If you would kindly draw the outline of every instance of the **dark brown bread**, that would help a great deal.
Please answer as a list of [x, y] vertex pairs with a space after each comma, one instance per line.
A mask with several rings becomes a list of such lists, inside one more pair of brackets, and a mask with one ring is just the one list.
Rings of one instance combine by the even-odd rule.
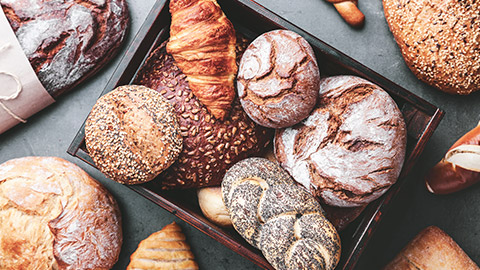
[[383, 0], [385, 16], [404, 58], [407, 65], [419, 79], [447, 93], [465, 95], [480, 89], [480, 1], [474, 0], [459, 1], [449, 0], [434, 0], [430, 1], [418, 0]]
[[227, 172], [222, 183], [222, 193], [225, 204], [230, 213], [231, 219], [234, 227], [247, 242], [260, 249], [265, 257], [275, 269], [324, 269], [333, 270], [339, 261], [341, 248], [339, 236], [334, 227], [324, 216], [322, 208], [309, 191], [297, 184], [278, 164], [263, 158], [248, 158], [237, 163]]
[[333, 206], [344, 207], [353, 207], [365, 205], [385, 193], [390, 186], [395, 183], [400, 173], [404, 160], [406, 144], [406, 127], [401, 113], [394, 101], [384, 90], [370, 82], [361, 78], [353, 76], [335, 76], [322, 79], [320, 83], [320, 96], [318, 104], [310, 116], [300, 123], [290, 128], [277, 130], [274, 143], [275, 155], [280, 164], [291, 174], [294, 179], [303, 185], [325, 203]]
[[480, 269], [468, 256], [452, 238], [439, 228], [434, 226], [430, 226], [421, 231], [415, 238], [411, 240], [408, 244], [383, 270], [478, 270]]
[[258, 124], [272, 128], [282, 128], [294, 125], [307, 117], [317, 102], [320, 75], [313, 51], [307, 41], [299, 35], [289, 30], [275, 30], [263, 34], [255, 39], [248, 47], [241, 59], [237, 80], [238, 93], [242, 106], [248, 115]]
[[104, 187], [77, 166], [65, 160], [54, 157], [26, 157], [10, 160], [0, 165], [0, 269], [100, 269], [104, 270], [112, 268], [119, 256], [122, 243], [122, 234], [120, 210], [114, 198]]
[[[179, 121], [183, 142], [183, 149], [177, 162], [160, 176], [162, 188], [188, 188], [219, 185], [227, 169], [240, 160], [253, 155], [258, 155], [270, 141], [272, 134], [270, 130], [257, 125], [249, 119], [240, 106], [238, 99], [234, 100], [230, 114], [223, 120], [215, 119], [193, 94], [188, 85], [186, 77], [174, 63], [173, 57], [166, 53], [164, 44], [153, 52], [142, 68], [135, 82], [149, 87], [158, 91], [174, 105], [175, 110], [179, 116]], [[237, 37], [242, 43], [237, 46], [239, 50], [243, 52], [245, 41]]]
[[93, 74], [110, 60], [117, 51], [125, 35], [128, 22], [128, 15], [127, 4], [125, 0], [69, 0], [57, 1], [35, 0], [0, 0], [0, 4], [37, 76], [51, 96], [56, 97], [65, 91], [71, 88]]
[[182, 149], [182, 139], [177, 117], [172, 106], [165, 98], [155, 91], [143, 86], [130, 85], [119, 87], [100, 98], [94, 106], [85, 124], [85, 141], [88, 152], [99, 169], [111, 179], [124, 184], [136, 184], [150, 181], [167, 168], [176, 160]]

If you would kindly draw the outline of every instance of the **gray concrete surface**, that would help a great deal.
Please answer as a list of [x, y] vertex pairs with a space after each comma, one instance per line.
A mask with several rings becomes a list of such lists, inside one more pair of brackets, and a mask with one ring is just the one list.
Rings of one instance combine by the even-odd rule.
[[[419, 231], [429, 225], [437, 225], [451, 235], [475, 261], [480, 262], [480, 220], [478, 198], [480, 194], [480, 184], [467, 190], [446, 196], [438, 196], [428, 193], [423, 184], [423, 176], [428, 168], [432, 167], [450, 146], [464, 133], [476, 125], [480, 118], [479, 93], [467, 97], [451, 96], [435, 90], [416, 79], [405, 65], [384, 18], [381, 0], [360, 0], [360, 9], [366, 14], [366, 24], [361, 30], [353, 29], [344, 23], [331, 5], [322, 0], [257, 0], [263, 5], [307, 31], [386, 77], [446, 111], [446, 115], [425, 150], [409, 179], [375, 234], [358, 265], [357, 269], [378, 269], [386, 263]], [[120, 259], [114, 269], [125, 269], [130, 255], [141, 240], [174, 220], [180, 223], [185, 232], [202, 269], [258, 269], [252, 263], [228, 249], [122, 185], [114, 183], [92, 168], [67, 154], [66, 150], [114, 70], [119, 58], [114, 61], [90, 80], [59, 99], [58, 102], [29, 119], [28, 123], [17, 127], [0, 136], [0, 163], [10, 159], [29, 155], [62, 157], [77, 164], [105, 185], [119, 202], [123, 214], [124, 243]], [[131, 41], [155, 0], [130, 1], [131, 26], [127, 42]]]

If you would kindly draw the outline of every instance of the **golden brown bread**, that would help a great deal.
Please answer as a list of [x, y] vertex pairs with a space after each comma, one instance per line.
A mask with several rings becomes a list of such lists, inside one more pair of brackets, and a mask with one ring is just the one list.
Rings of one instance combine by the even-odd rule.
[[154, 233], [147, 238], [141, 241], [136, 251], [131, 256], [131, 261], [126, 270], [136, 270], [147, 269], [151, 270], [184, 269], [199, 269], [197, 264], [194, 260], [194, 256], [185, 240], [185, 236], [182, 232], [180, 227], [174, 222]]
[[26, 157], [8, 161], [0, 165], [0, 269], [110, 269], [118, 259], [122, 242], [122, 236], [120, 212], [114, 199], [106, 189], [77, 166], [60, 158], [50, 157]]
[[172, 105], [161, 95], [157, 92], [144, 86], [129, 85], [119, 87], [100, 98], [92, 109], [85, 124], [85, 142], [89, 153], [98, 168], [111, 179], [124, 184], [136, 184], [150, 181], [175, 162], [182, 149], [182, 141], [177, 116]]
[[458, 245], [454, 240], [438, 227], [430, 226], [419, 233], [383, 270], [471, 270], [475, 270], [479, 269], [478, 267]]
[[223, 119], [227, 114], [235, 96], [234, 81], [237, 70], [235, 47], [236, 41], [235, 31], [232, 24], [225, 16], [216, 0], [171, 0], [170, 5], [170, 11], [172, 15], [172, 21], [170, 31], [170, 39], [167, 45], [167, 52], [173, 55], [176, 64], [186, 76], [193, 93], [207, 108], [216, 119]]
[[480, 89], [480, 31], [480, 1], [470, 0], [463, 1], [445, 0], [434, 0], [430, 1], [420, 0], [383, 0], [384, 10], [387, 21], [407, 65], [418, 78], [428, 84], [448, 93], [465, 95]]
[[328, 2], [333, 3], [338, 12], [346, 22], [352, 26], [357, 27], [361, 27], [364, 23], [365, 17], [363, 13], [358, 9], [358, 0], [327, 0]]

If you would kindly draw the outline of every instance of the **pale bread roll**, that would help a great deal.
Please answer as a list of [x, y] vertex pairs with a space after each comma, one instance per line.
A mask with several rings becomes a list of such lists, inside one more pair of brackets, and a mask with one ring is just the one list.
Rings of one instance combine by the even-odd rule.
[[199, 189], [197, 193], [200, 207], [205, 217], [214, 223], [218, 225], [224, 227], [233, 226], [227, 209], [224, 204], [222, 197], [222, 193], [220, 185], [217, 187], [208, 187]]

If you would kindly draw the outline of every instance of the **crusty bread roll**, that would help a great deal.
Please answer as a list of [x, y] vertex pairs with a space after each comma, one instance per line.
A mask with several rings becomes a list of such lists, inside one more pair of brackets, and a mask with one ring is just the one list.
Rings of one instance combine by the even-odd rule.
[[111, 179], [124, 184], [136, 184], [150, 181], [176, 161], [182, 149], [182, 138], [176, 114], [172, 105], [161, 95], [157, 92], [144, 86], [129, 85], [119, 87], [100, 98], [93, 107], [85, 123], [85, 142], [88, 152], [98, 168]]
[[198, 189], [197, 193], [198, 197], [199, 205], [203, 214], [211, 221], [216, 224], [220, 226], [227, 227], [232, 226], [232, 224], [229, 213], [223, 202], [222, 196], [221, 187], [217, 186], [218, 187], [207, 187]]
[[333, 270], [339, 261], [341, 248], [339, 236], [334, 227], [324, 216], [321, 206], [308, 191], [296, 183], [278, 164], [263, 158], [248, 158], [237, 163], [231, 168], [227, 172], [222, 183], [222, 193], [225, 204], [230, 213], [234, 227], [245, 240], [255, 247], [260, 249], [267, 260], [276, 269], [326, 269]]
[[307, 117], [317, 102], [320, 75], [314, 52], [306, 40], [294, 32], [287, 30], [275, 30], [263, 34], [258, 37], [250, 44], [241, 58], [237, 80], [238, 93], [242, 106], [251, 119], [260, 125], [272, 128], [282, 128], [294, 125]]
[[180, 227], [174, 222], [154, 233], [147, 238], [141, 241], [136, 251], [131, 256], [131, 261], [126, 270], [160, 270], [175, 269], [194, 270], [199, 269], [197, 264], [194, 260], [194, 256], [185, 240], [185, 236], [182, 232]]
[[402, 114], [393, 99], [380, 87], [364, 79], [353, 76], [333, 76], [321, 80], [319, 102], [309, 117], [295, 126], [285, 129], [277, 130], [274, 143], [275, 155], [278, 161], [292, 176], [295, 180], [302, 184], [326, 204], [341, 207], [356, 207], [365, 205], [385, 193], [390, 186], [395, 183], [400, 173], [404, 161], [406, 145], [406, 127]]
[[8, 161], [0, 165], [0, 269], [110, 269], [118, 259], [122, 242], [122, 237], [120, 212], [114, 199], [106, 189], [77, 166], [60, 158], [48, 157], [26, 157]]
[[[247, 115], [242, 109], [238, 99], [234, 100], [230, 113], [224, 120], [215, 119], [195, 96], [189, 87], [186, 77], [175, 64], [172, 56], [166, 53], [165, 43], [156, 49], [149, 57], [139, 72], [135, 83], [147, 86], [156, 90], [173, 104], [176, 112], [179, 117], [180, 130], [183, 137], [183, 149], [177, 161], [160, 176], [162, 181], [158, 183], [163, 189], [182, 188], [194, 188], [220, 185], [226, 170], [238, 161], [253, 155], [258, 155], [271, 141], [272, 131], [256, 124]], [[238, 56], [244, 50], [246, 42], [243, 38], [237, 38]]]
[[39, 79], [49, 94], [55, 98], [87, 78], [95, 74], [97, 70], [105, 65], [118, 51], [127, 31], [129, 18], [126, 0], [64, 0], [60, 1], [40, 0], [0, 0], [0, 6], [3, 10], [24, 51]]
[[476, 270], [480, 269], [457, 244], [452, 238], [439, 228], [431, 225], [422, 231], [412, 240], [408, 244], [383, 270]]
[[383, 0], [385, 16], [395, 39], [408, 66], [419, 79], [447, 93], [465, 95], [480, 89], [480, 41], [479, 37], [480, 21], [480, 1], [428, 0]]

